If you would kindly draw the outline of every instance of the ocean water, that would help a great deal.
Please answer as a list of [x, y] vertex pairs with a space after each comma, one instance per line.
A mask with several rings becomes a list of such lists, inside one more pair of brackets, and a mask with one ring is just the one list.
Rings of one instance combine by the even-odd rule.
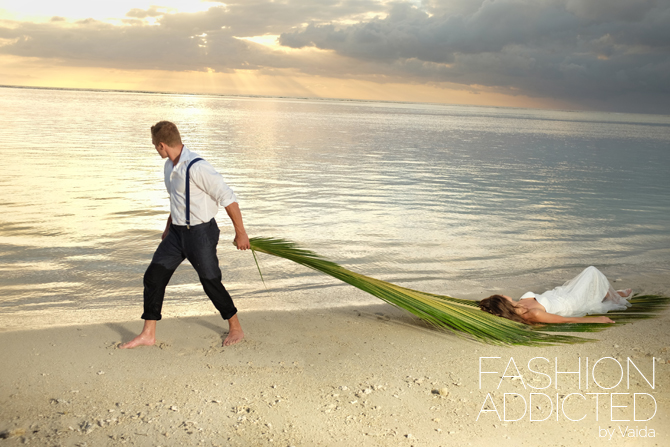
[[[515, 292], [556, 286], [592, 264], [612, 278], [664, 277], [670, 271], [670, 116], [397, 103], [0, 88], [0, 155], [4, 165], [0, 185], [0, 329], [137, 319], [142, 311], [142, 276], [159, 241], [170, 208], [162, 177], [163, 162], [151, 144], [149, 126], [164, 118], [178, 124], [185, 144], [215, 166], [238, 195], [248, 234], [288, 238], [356, 271], [413, 288], [465, 298], [481, 298], [495, 292]], [[222, 233], [218, 251], [225, 283], [241, 312], [256, 309], [293, 309], [376, 303], [376, 299], [323, 275], [284, 260], [258, 255], [266, 284], [262, 284], [250, 252], [238, 252], [231, 244], [234, 232], [223, 209], [217, 217]], [[215, 313], [187, 261], [177, 271], [167, 290], [164, 317]]]

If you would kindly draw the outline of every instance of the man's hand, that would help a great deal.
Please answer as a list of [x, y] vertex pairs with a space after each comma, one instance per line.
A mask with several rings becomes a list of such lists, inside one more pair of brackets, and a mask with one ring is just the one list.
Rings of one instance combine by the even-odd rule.
[[248, 235], [245, 233], [239, 234], [241, 233], [236, 233], [236, 235], [233, 243], [236, 245], [237, 249], [240, 250], [246, 250], [250, 248], [250, 244]]
[[232, 244], [236, 245], [239, 250], [246, 250], [250, 248], [250, 244], [248, 236], [245, 231], [239, 206], [237, 202], [233, 202], [225, 208], [225, 209], [231, 220], [235, 229], [236, 236]]
[[169, 228], [166, 228], [163, 233], [162, 236], [162, 240], [163, 240], [167, 237], [169, 232]]

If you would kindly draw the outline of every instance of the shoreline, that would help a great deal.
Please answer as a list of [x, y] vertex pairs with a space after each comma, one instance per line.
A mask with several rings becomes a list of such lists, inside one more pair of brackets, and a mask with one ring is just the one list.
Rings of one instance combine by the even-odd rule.
[[[221, 348], [225, 325], [218, 316], [167, 318], [158, 323], [157, 346], [124, 351], [115, 348], [141, 330], [141, 320], [0, 333], [3, 356], [0, 386], [0, 403], [3, 409], [0, 431], [7, 436], [2, 445], [18, 445], [25, 440], [34, 445], [187, 445], [372, 446], [509, 445], [579, 445], [607, 441], [609, 445], [663, 445], [670, 442], [670, 356], [670, 309], [651, 319], [584, 335], [599, 342], [538, 348], [488, 346], [427, 328], [410, 315], [383, 303], [378, 305], [290, 311], [248, 311], [239, 315], [247, 338], [237, 346]], [[528, 415], [518, 421], [499, 421], [494, 413], [481, 412], [487, 395], [499, 407], [504, 393], [516, 393], [526, 399], [533, 390], [524, 385], [539, 384], [543, 376], [529, 374], [528, 361], [538, 356], [559, 362], [561, 371], [582, 370], [587, 356], [591, 364], [607, 356], [594, 373], [602, 387], [619, 379], [615, 360], [625, 368], [628, 357], [655, 384], [653, 389], [634, 371], [629, 389], [625, 382], [610, 390], [599, 389], [591, 380], [589, 389], [567, 374], [559, 387], [536, 391], [560, 400], [570, 393], [581, 393], [585, 398], [572, 397], [565, 414], [556, 412], [544, 422], [531, 422]], [[658, 411], [648, 422], [632, 422], [632, 407], [610, 409], [610, 401], [603, 398], [597, 407], [588, 392], [648, 394], [654, 396]], [[511, 357], [524, 377], [504, 379], [500, 388], [495, 387]], [[643, 398], [637, 405], [638, 418], [649, 417], [651, 403]], [[497, 357], [483, 367], [498, 373], [479, 376], [480, 357]], [[507, 418], [517, 417], [521, 408], [510, 406]], [[583, 414], [586, 419], [574, 423], [565, 417]], [[600, 435], [603, 428], [613, 434], [610, 441]], [[630, 418], [631, 422], [610, 421], [610, 410], [616, 419]], [[537, 411], [550, 411], [541, 401]], [[629, 405], [624, 396], [615, 405]], [[533, 365], [539, 372], [546, 364]], [[600, 407], [598, 422], [594, 410]]]
[[[300, 289], [284, 289], [274, 288], [247, 293], [227, 285], [242, 317], [249, 312], [300, 312], [304, 310], [325, 311], [332, 309], [383, 305], [383, 301], [350, 285], [342, 283], [326, 275], [321, 275], [323, 286]], [[0, 333], [74, 326], [85, 326], [106, 323], [121, 323], [138, 321], [142, 313], [141, 287], [137, 287], [135, 301], [116, 301], [113, 307], [92, 306], [68, 309], [50, 308], [39, 310], [28, 310], [30, 305], [23, 305], [22, 310], [0, 312]], [[395, 284], [408, 288], [465, 299], [480, 300], [493, 294], [502, 293], [516, 298], [529, 291], [538, 292], [554, 288], [579, 273], [580, 269], [556, 269], [550, 272], [538, 272], [512, 278], [495, 278], [495, 286], [491, 285], [494, 281], [480, 282], [470, 280], [452, 281], [402, 281]], [[176, 288], [167, 291], [163, 314], [164, 318], [205, 317], [218, 315], [198, 283], [188, 284], [191, 291], [188, 295]], [[632, 288], [634, 294], [654, 294], [670, 296], [670, 284], [662, 268], [658, 272], [642, 273], [628, 273], [621, 269], [606, 269], [611, 284], [615, 289]]]

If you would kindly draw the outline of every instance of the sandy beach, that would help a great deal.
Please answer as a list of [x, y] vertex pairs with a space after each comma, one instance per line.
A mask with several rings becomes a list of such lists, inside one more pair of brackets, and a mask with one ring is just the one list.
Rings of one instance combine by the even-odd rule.
[[[142, 321], [1, 332], [2, 359], [0, 389], [0, 445], [98, 446], [107, 445], [169, 446], [188, 445], [221, 446], [430, 446], [469, 445], [476, 446], [669, 445], [670, 397], [670, 360], [669, 311], [654, 319], [586, 335], [599, 341], [587, 344], [536, 348], [524, 347], [503, 348], [485, 345], [427, 328], [403, 312], [382, 304], [375, 306], [283, 312], [249, 312], [239, 314], [248, 337], [239, 345], [222, 349], [223, 324], [216, 316], [163, 319], [159, 324], [157, 346], [126, 351], [117, 349], [120, 343], [131, 339], [141, 328]], [[557, 388], [554, 382], [557, 361], [560, 372], [581, 370], [582, 374], [559, 374]], [[523, 402], [533, 398], [529, 414]], [[501, 405], [508, 392], [506, 408]]]

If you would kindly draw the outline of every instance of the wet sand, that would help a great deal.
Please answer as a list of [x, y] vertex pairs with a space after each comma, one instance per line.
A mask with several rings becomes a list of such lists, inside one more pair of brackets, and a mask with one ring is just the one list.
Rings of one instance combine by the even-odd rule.
[[[0, 333], [2, 356], [0, 371], [1, 444], [82, 446], [111, 445], [165, 446], [195, 445], [214, 446], [396, 446], [429, 446], [470, 445], [475, 446], [670, 445], [670, 334], [670, 310], [657, 318], [586, 335], [599, 341], [593, 343], [539, 348], [487, 346], [427, 328], [406, 314], [386, 305], [284, 312], [242, 312], [239, 316], [248, 337], [237, 346], [221, 348], [226, 326], [215, 316], [163, 319], [158, 326], [157, 346], [119, 351], [118, 344], [130, 340], [143, 326], [139, 321]], [[561, 371], [583, 371], [582, 376], [560, 374], [558, 387], [540, 389], [555, 372], [554, 361]], [[548, 420], [531, 422], [528, 412], [518, 421], [499, 421], [519, 417], [532, 392], [547, 396], [533, 395], [533, 418]], [[629, 356], [642, 374], [632, 369], [628, 388], [625, 373]], [[581, 393], [570, 397], [556, 417], [555, 400], [562, 402], [569, 393]], [[654, 396], [657, 413], [648, 421], [633, 421], [653, 415], [653, 401], [642, 393]], [[480, 357], [501, 357], [482, 360], [482, 370], [497, 372], [479, 376]], [[532, 369], [549, 375], [530, 374], [528, 362], [535, 357]], [[600, 392], [597, 422], [595, 396], [588, 392]], [[595, 371], [596, 385], [589, 369], [603, 357]], [[509, 393], [505, 415], [501, 404], [505, 393]], [[523, 377], [500, 377], [516, 375], [511, 359]], [[633, 415], [633, 393], [639, 394]], [[622, 373], [621, 385], [603, 390], [616, 383]]]

